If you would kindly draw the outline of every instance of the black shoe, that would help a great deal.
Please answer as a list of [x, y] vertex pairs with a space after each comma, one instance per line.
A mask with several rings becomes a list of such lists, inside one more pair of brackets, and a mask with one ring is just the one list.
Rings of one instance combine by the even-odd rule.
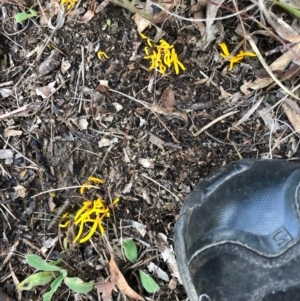
[[300, 164], [290, 162], [282, 160], [264, 160], [246, 159], [229, 164], [196, 186], [185, 202], [176, 225], [174, 238], [175, 252], [181, 277], [190, 301], [300, 301], [300, 213], [299, 209], [300, 203]]

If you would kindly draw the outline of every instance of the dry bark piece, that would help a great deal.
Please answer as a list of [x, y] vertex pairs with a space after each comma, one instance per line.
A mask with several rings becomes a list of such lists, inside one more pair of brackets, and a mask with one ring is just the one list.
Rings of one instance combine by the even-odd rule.
[[52, 49], [50, 56], [47, 57], [41, 64], [38, 69], [39, 75], [41, 77], [46, 75], [53, 71], [59, 67], [61, 63], [60, 60], [61, 56], [60, 52], [55, 49], [53, 51]]

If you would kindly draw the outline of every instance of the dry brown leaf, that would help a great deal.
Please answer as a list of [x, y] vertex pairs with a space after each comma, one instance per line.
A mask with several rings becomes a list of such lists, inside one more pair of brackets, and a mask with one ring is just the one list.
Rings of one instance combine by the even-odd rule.
[[103, 294], [101, 295], [103, 301], [107, 301], [111, 300], [112, 296], [112, 290], [114, 289], [115, 283], [110, 282], [112, 281], [108, 281], [102, 284], [98, 285], [95, 286], [98, 292]]
[[153, 159], [149, 158], [141, 158], [138, 160], [139, 164], [141, 164], [144, 168], [148, 168], [153, 169], [154, 167]]
[[150, 142], [155, 145], [161, 149], [165, 148], [163, 147], [165, 142], [161, 139], [157, 137], [154, 135], [150, 135], [149, 142]]
[[136, 300], [145, 301], [143, 297], [136, 293], [128, 284], [123, 275], [120, 271], [118, 267], [115, 262], [113, 255], [111, 253], [110, 268], [111, 278], [113, 278], [112, 282], [113, 281], [114, 281], [121, 292], [131, 298]]
[[148, 108], [159, 114], [166, 116], [173, 116], [178, 118], [184, 121], [186, 126], [188, 122], [188, 118], [187, 114], [178, 111], [170, 112], [170, 111], [163, 108], [157, 105], [152, 104], [144, 102], [143, 101], [143, 105]]
[[131, 18], [135, 21], [139, 33], [141, 32], [151, 24], [150, 20], [146, 18], [152, 19], [151, 21], [156, 24], [165, 21], [168, 16], [169, 18], [169, 16], [168, 12], [172, 10], [175, 5], [175, 1], [161, 2], [154, 2], [150, 0], [146, 0], [146, 2], [143, 8], [140, 12], [138, 12]]
[[80, 130], [86, 130], [89, 124], [86, 118], [80, 118], [78, 122], [78, 127], [79, 125]]
[[97, 5], [96, 7], [96, 3], [97, 2], [93, 1], [90, 6], [89, 10], [84, 14], [85, 15], [78, 20], [81, 22], [86, 23], [90, 21], [94, 16], [95, 12]]
[[50, 83], [47, 86], [39, 87], [36, 88], [36, 93], [37, 95], [42, 97], [44, 99], [48, 98], [48, 97], [56, 91], [55, 85], [56, 83], [56, 81], [54, 81]]
[[300, 36], [298, 32], [275, 14], [267, 8], [264, 1], [263, 0], [259, 0], [258, 3], [260, 10], [264, 15], [269, 24], [273, 27], [276, 33], [282, 38], [286, 40], [294, 43], [298, 43], [300, 40]]
[[167, 264], [172, 276], [176, 277], [181, 284], [182, 284], [181, 278], [175, 258], [174, 252], [172, 248], [168, 243], [166, 235], [162, 233], [158, 233], [156, 239], [157, 244], [160, 251], [163, 259]]
[[103, 84], [100, 80], [100, 84], [94, 89], [96, 90], [101, 93], [101, 94], [110, 98], [111, 96], [108, 86], [108, 84], [107, 83], [103, 81]]
[[220, 7], [224, 0], [215, 0], [211, 2], [209, 1], [207, 2], [206, 13], [206, 33], [208, 33], [209, 32], [211, 27], [214, 22], [214, 20]]
[[6, 159], [11, 159], [12, 161], [13, 157], [13, 154], [12, 150], [8, 149], [0, 149], [0, 158], [1, 160]]
[[298, 113], [300, 110], [300, 109], [296, 102], [290, 99], [289, 100], [289, 101], [282, 104], [282, 106], [286, 114], [294, 129], [297, 133], [300, 133], [300, 114]]
[[15, 192], [14, 197], [15, 199], [20, 198], [24, 199], [28, 195], [28, 191], [27, 190], [24, 186], [20, 185], [18, 185], [14, 187]]
[[[295, 57], [295, 53], [299, 54], [300, 50], [300, 43], [295, 44], [290, 50], [288, 50], [281, 56], [277, 59], [269, 66], [272, 71], [277, 70], [285, 70], [286, 68], [291, 62]], [[264, 78], [262, 79], [258, 79], [249, 85], [249, 88], [252, 89], [256, 90], [261, 89], [267, 86], [273, 82], [274, 80], [271, 78]]]
[[145, 299], [135, 292], [128, 284], [123, 275], [116, 264], [112, 253], [111, 255], [111, 259], [109, 264], [109, 268], [111, 276], [110, 280], [108, 282], [98, 285], [95, 286], [95, 287], [99, 293], [102, 293], [102, 297], [103, 301], [109, 301], [112, 296], [112, 291], [115, 285], [118, 287], [121, 292], [130, 298], [137, 300], [144, 301], [145, 301]]
[[0, 96], [1, 94], [2, 98], [6, 98], [10, 96], [10, 94], [11, 96], [13, 92], [11, 91], [13, 90], [7, 87], [4, 87], [0, 89]]
[[51, 0], [50, 3], [46, 3], [42, 14], [40, 18], [40, 24], [41, 26], [45, 26], [48, 24], [48, 20], [49, 20], [55, 16], [57, 15], [60, 10], [60, 6], [59, 1], [55, 0]]
[[161, 97], [162, 104], [165, 109], [171, 112], [174, 111], [174, 106], [176, 103], [175, 96], [172, 88], [170, 87], [169, 87], [165, 89], [162, 94]]
[[151, 22], [143, 17], [137, 13], [132, 17], [132, 18], [136, 24], [137, 25], [137, 29], [139, 33], [143, 32], [151, 23]]
[[284, 21], [280, 18], [279, 18], [274, 14], [272, 12], [271, 16], [272, 15], [276, 23], [276, 28], [274, 28], [276, 32], [277, 32], [279, 36], [288, 41], [294, 43], [296, 43], [300, 41], [300, 37], [299, 33], [290, 26]]
[[264, 122], [267, 127], [268, 128], [273, 132], [278, 132], [276, 131], [280, 130], [280, 126], [276, 119], [272, 116], [272, 110], [270, 106], [266, 106], [268, 107], [262, 109], [257, 112], [259, 116], [263, 119]]

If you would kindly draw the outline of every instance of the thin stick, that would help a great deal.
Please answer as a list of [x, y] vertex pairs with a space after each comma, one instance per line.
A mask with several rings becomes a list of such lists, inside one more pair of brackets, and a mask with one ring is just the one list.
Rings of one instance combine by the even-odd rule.
[[196, 133], [192, 133], [194, 137], [198, 136], [200, 134], [205, 131], [213, 125], [223, 119], [225, 119], [225, 118], [235, 114], [239, 112], [240, 111], [232, 111], [234, 112], [230, 112], [218, 117], [218, 118], [215, 119], [203, 127], [197, 132]]
[[[60, 188], [52, 189], [45, 191], [39, 193], [32, 196], [30, 197], [33, 198], [34, 198], [41, 195], [49, 193], [56, 191], [64, 190], [68, 189], [72, 189], [81, 188], [82, 186], [83, 185], [79, 185], [75, 186], [71, 186], [65, 187]], [[84, 187], [90, 188], [93, 188], [100, 189], [99, 187], [92, 185], [89, 185]]]
[[48, 231], [51, 230], [55, 223], [58, 218], [59, 217], [63, 214], [66, 209], [67, 211], [67, 209], [70, 204], [70, 200], [68, 198], [64, 203], [59, 209], [54, 217], [48, 225], [47, 228]]
[[257, 56], [259, 60], [270, 76], [280, 88], [281, 88], [288, 94], [294, 98], [295, 98], [298, 100], [300, 100], [300, 98], [298, 97], [287, 89], [276, 77], [272, 71], [263, 58], [252, 37], [248, 35], [247, 37], [246, 37], [250, 44], [253, 50]]
[[140, 174], [145, 178], [146, 178], [151, 181], [153, 182], [168, 192], [173, 196], [174, 196], [175, 199], [178, 203], [179, 201], [178, 195], [177, 197], [173, 192], [172, 192], [165, 187], [155, 180], [151, 178], [144, 174]]
[[26, 111], [28, 107], [28, 105], [25, 105], [17, 109], [2, 115], [0, 115], [0, 120], [3, 119], [7, 118], [13, 115]]
[[249, 6], [242, 10], [232, 14], [220, 17], [210, 18], [203, 18], [205, 19], [199, 18], [186, 18], [179, 15], [173, 13], [167, 10], [163, 7], [159, 5], [156, 3], [152, 3], [152, 5], [157, 7], [164, 11], [168, 14], [179, 19], [180, 19], [192, 22], [205, 22], [211, 20], [215, 21], [220, 20], [222, 20], [234, 17], [244, 13], [252, 9], [257, 5], [255, 4], [253, 4]]
[[152, 113], [157, 117], [159, 121], [163, 126], [169, 133], [172, 137], [174, 141], [174, 142], [179, 143], [179, 142], [174, 135], [161, 120], [158, 116], [157, 114], [151, 106], [151, 104], [141, 100], [135, 98], [118, 91], [117, 90], [109, 89], [111, 91], [115, 93], [117, 93], [130, 99], [138, 103], [151, 110]]

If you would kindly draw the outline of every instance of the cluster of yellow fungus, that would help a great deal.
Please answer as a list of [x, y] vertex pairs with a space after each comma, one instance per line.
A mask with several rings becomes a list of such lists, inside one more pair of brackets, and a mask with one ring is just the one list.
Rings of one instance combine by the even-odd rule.
[[168, 68], [173, 66], [176, 74], [178, 75], [181, 69], [186, 70], [185, 66], [179, 61], [178, 56], [174, 47], [175, 46], [168, 43], [168, 42], [162, 39], [159, 41], [159, 45], [153, 45], [152, 40], [148, 37], [141, 33], [140, 32], [141, 37], [147, 41], [148, 46], [144, 47], [145, 54], [144, 59], [147, 59], [151, 61], [151, 66], [150, 64], [149, 70], [157, 69], [161, 74], [165, 74]]
[[220, 53], [221, 57], [222, 57], [226, 60], [228, 60], [230, 64], [229, 69], [232, 70], [235, 63], [239, 63], [242, 60], [247, 56], [252, 57], [256, 57], [256, 54], [253, 52], [248, 51], [244, 52], [245, 51], [241, 51], [236, 55], [231, 57], [231, 56], [228, 49], [226, 44], [224, 42], [219, 44], [223, 53]]
[[61, 0], [61, 5], [67, 5], [67, 9], [69, 10], [79, 1], [77, 0]]
[[[92, 201], [88, 200], [84, 201], [80, 209], [78, 209], [74, 216], [71, 215], [67, 212], [62, 216], [62, 220], [59, 226], [62, 228], [65, 228], [69, 226], [72, 220], [77, 227], [79, 227], [77, 234], [73, 242], [83, 243], [89, 240], [95, 234], [98, 229], [102, 236], [105, 232], [102, 222], [105, 217], [110, 217], [110, 209], [101, 198], [96, 198], [98, 199]], [[94, 177], [89, 177], [87, 182], [86, 182], [81, 186], [80, 193], [83, 194], [87, 188], [89, 189], [92, 184], [103, 184], [104, 182], [102, 179]], [[86, 224], [92, 224], [85, 236], [83, 236], [84, 229]], [[117, 204], [121, 200], [117, 197], [113, 202], [113, 205]]]
[[99, 60], [103, 60], [104, 58], [109, 59], [109, 56], [103, 51], [99, 51], [98, 50], [97, 55], [99, 59]]

